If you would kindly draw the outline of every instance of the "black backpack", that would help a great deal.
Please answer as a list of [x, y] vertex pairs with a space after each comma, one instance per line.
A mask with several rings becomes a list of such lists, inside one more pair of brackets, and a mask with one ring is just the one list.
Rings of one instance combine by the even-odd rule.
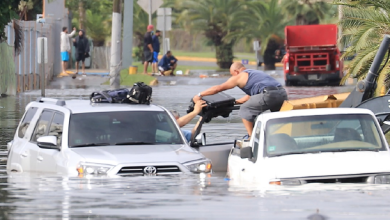
[[127, 97], [129, 93], [129, 90], [125, 88], [120, 88], [122, 89], [112, 90], [108, 90], [97, 92], [93, 92], [90, 96], [90, 98], [91, 102], [96, 103], [131, 103], [131, 102]]
[[135, 83], [127, 96], [131, 103], [142, 104], [150, 104], [151, 100], [152, 92], [152, 88], [142, 82], [139, 82]]

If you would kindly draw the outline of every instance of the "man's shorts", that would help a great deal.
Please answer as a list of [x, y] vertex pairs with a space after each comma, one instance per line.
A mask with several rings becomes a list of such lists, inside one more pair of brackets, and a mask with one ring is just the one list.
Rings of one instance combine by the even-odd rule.
[[76, 60], [77, 62], [81, 61], [84, 62], [85, 60], [85, 53], [76, 53]]
[[160, 66], [157, 68], [161, 71], [165, 71], [164, 72], [172, 69], [170, 67], [166, 67]]
[[153, 53], [150, 51], [144, 51], [144, 61], [147, 62], [152, 62], [153, 60]]
[[63, 61], [67, 61], [65, 62], [69, 61], [69, 53], [66, 51], [62, 52], [61, 53], [61, 60]]
[[280, 89], [274, 90], [270, 90], [266, 92], [262, 92], [258, 94], [251, 96], [250, 99], [241, 105], [238, 115], [242, 118], [248, 120], [246, 121], [254, 122], [257, 116], [263, 112], [269, 110], [272, 112], [279, 111], [285, 100], [288, 100], [287, 91], [282, 87], [277, 87]]
[[158, 61], [158, 52], [153, 52], [153, 63], [157, 63]]

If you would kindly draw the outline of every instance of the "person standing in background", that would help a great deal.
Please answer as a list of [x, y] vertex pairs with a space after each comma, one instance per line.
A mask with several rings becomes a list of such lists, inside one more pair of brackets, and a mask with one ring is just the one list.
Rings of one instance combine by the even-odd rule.
[[160, 51], [160, 45], [159, 38], [161, 34], [162, 33], [158, 30], [157, 29], [155, 35], [152, 36], [152, 40], [153, 54], [152, 73], [152, 75], [160, 75], [158, 68], [158, 55]]
[[147, 74], [148, 64], [152, 62], [153, 60], [153, 53], [154, 51], [152, 45], [153, 41], [152, 40], [152, 32], [154, 28], [154, 26], [152, 25], [148, 25], [147, 27], [147, 31], [144, 36], [144, 46], [143, 50], [144, 60], [144, 74]]
[[79, 62], [82, 61], [82, 70], [83, 76], [86, 76], [85, 71], [85, 58], [90, 56], [88, 55], [90, 49], [89, 45], [89, 41], [85, 34], [84, 30], [80, 30], [79, 32], [79, 36], [77, 36], [73, 43], [76, 49], [76, 74], [73, 76], [71, 77], [74, 79], [78, 73], [79, 67]]
[[74, 36], [76, 32], [76, 28], [74, 27], [72, 32], [69, 35], [67, 26], [62, 28], [60, 46], [61, 51], [62, 69], [62, 74], [61, 72], [60, 76], [68, 76], [68, 74], [66, 72], [67, 67], [67, 63], [69, 60], [69, 55], [71, 48], [69, 40], [69, 38]]

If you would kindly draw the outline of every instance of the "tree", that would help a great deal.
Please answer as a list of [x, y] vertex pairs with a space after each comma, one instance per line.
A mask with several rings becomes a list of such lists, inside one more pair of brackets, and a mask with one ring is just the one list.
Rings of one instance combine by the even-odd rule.
[[[339, 23], [343, 31], [340, 41], [342, 45], [347, 48], [346, 52], [343, 54], [343, 58], [356, 55], [346, 69], [346, 74], [341, 83], [343, 84], [350, 77], [361, 79], [365, 78], [376, 54], [384, 35], [390, 34], [390, 20], [389, 16], [390, 10], [390, 2], [381, 0], [336, 0], [335, 4], [343, 5], [343, 18]], [[389, 64], [383, 68], [383, 69], [378, 80], [378, 88], [376, 92], [378, 95], [383, 84], [385, 84], [386, 91], [389, 87], [389, 80], [385, 79], [389, 77], [390, 69]]]
[[237, 40], [233, 36], [229, 41], [225, 41], [224, 37], [233, 32], [240, 30], [245, 25], [245, 21], [241, 20], [236, 16], [244, 10], [248, 10], [245, 6], [246, 0], [189, 0], [187, 1], [183, 1], [180, 5], [182, 10], [178, 18], [180, 23], [186, 23], [188, 26], [184, 28], [194, 31], [202, 32], [208, 40], [208, 43], [214, 46], [216, 50], [217, 65], [223, 69], [229, 69], [234, 57], [233, 54], [233, 47]]
[[286, 14], [290, 15], [291, 18], [295, 19], [295, 24], [298, 25], [319, 24], [321, 20], [326, 18], [329, 12], [332, 7], [333, 6], [324, 0], [283, 0], [281, 5], [283, 5], [284, 10]]
[[16, 14], [18, 4], [16, 7], [13, 0], [1, 0], [0, 3], [0, 43], [6, 40], [5, 31], [4, 33], [5, 27], [12, 19], [13, 19], [18, 17], [17, 12]]
[[267, 2], [261, 1], [251, 2], [247, 4], [248, 11], [243, 11], [240, 15], [236, 16], [241, 20], [247, 21], [244, 29], [240, 31], [230, 33], [227, 37], [227, 39], [242, 39], [244, 38], [252, 40], [253, 39], [259, 39], [261, 43], [261, 52], [264, 56], [264, 64], [266, 70], [275, 69], [275, 64], [274, 53], [277, 48], [276, 41], [284, 38], [284, 27], [288, 25], [292, 22], [287, 20], [280, 5], [278, 0], [271, 0]]
[[148, 15], [137, 3], [133, 4], [133, 34], [137, 40], [137, 47], [136, 54], [135, 54], [138, 59], [138, 60], [142, 60], [143, 55], [143, 51], [144, 35], [146, 31], [148, 23]]
[[105, 42], [106, 39], [110, 36], [111, 32], [109, 22], [110, 24], [110, 20], [107, 15], [97, 12], [93, 13], [90, 9], [86, 10], [86, 29], [89, 37], [93, 39], [93, 45], [96, 46], [104, 46]]

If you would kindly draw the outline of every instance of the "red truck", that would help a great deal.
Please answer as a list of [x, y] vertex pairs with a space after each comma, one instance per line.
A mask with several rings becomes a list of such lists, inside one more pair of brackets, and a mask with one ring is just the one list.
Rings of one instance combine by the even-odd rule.
[[325, 25], [310, 25], [286, 26], [285, 31], [285, 41], [286, 53], [283, 60], [284, 68], [284, 76], [286, 86], [301, 84], [315, 84], [324, 83], [327, 85], [332, 85], [339, 84], [341, 79], [343, 76], [343, 64], [340, 59], [341, 55], [337, 45], [337, 25], [331, 24]]

